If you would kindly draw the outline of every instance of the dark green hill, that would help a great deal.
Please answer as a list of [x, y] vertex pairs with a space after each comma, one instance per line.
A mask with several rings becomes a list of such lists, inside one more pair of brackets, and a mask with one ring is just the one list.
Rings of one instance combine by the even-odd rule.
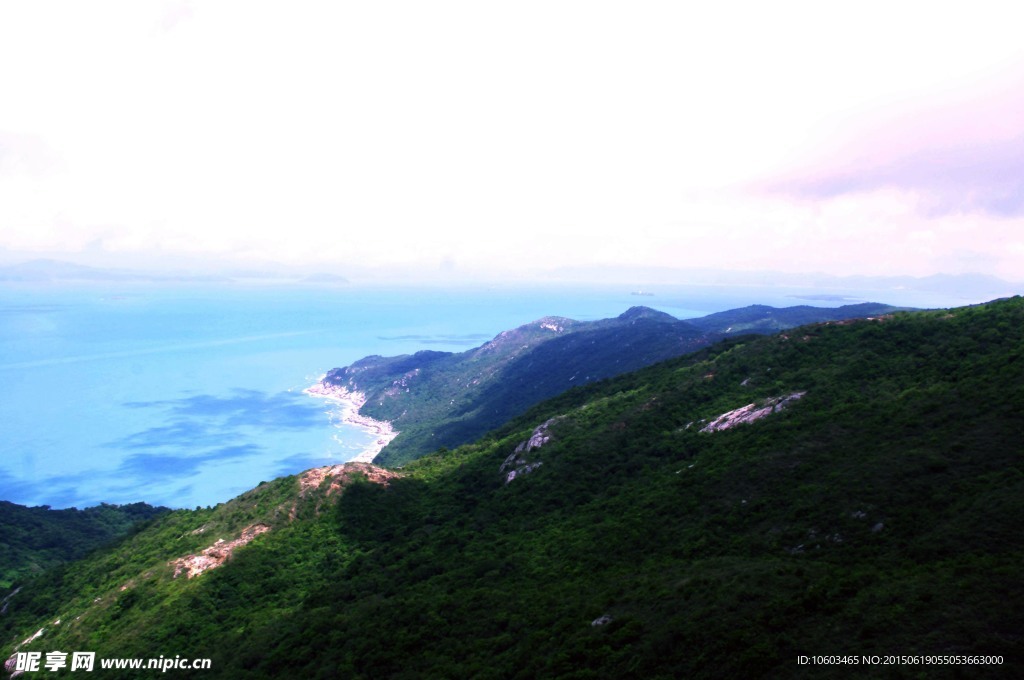
[[452, 447], [469, 442], [525, 411], [528, 407], [578, 385], [618, 375], [693, 351], [735, 332], [769, 333], [809, 322], [851, 318], [895, 311], [887, 305], [868, 303], [835, 308], [795, 307], [780, 309], [758, 305], [685, 322], [647, 307], [634, 307], [615, 318], [591, 322], [580, 322], [558, 317], [547, 317], [506, 332], [480, 347], [462, 353], [426, 352], [387, 358], [374, 355], [328, 373], [323, 382], [366, 393], [368, 400], [361, 413], [392, 423], [399, 434], [374, 461], [383, 465], [397, 465], [443, 447]]
[[735, 335], [747, 333], [758, 333], [771, 334], [785, 329], [810, 323], [882, 316], [902, 309], [878, 303], [869, 302], [830, 308], [823, 308], [804, 305], [781, 308], [776, 308], [764, 305], [756, 305], [710, 314], [700, 318], [688, 319], [687, 322], [707, 332]]
[[[899, 314], [879, 320], [817, 324], [775, 337], [740, 337], [626, 375], [572, 389], [473, 443], [406, 464], [399, 477], [373, 466], [342, 466], [267, 483], [218, 508], [170, 513], [114, 549], [39, 578], [10, 599], [0, 630], [5, 655], [40, 628], [43, 634], [20, 650], [92, 650], [105, 657], [210, 657], [212, 665], [201, 677], [589, 678], [604, 677], [1021, 677], [1024, 654], [1024, 301], [1018, 298], [970, 308]], [[235, 552], [222, 566], [188, 578], [184, 569], [231, 547]], [[858, 667], [797, 664], [799, 655], [856, 659]], [[863, 655], [907, 655], [907, 666], [867, 666]], [[970, 665], [924, 665], [936, 655]], [[760, 414], [759, 420], [722, 429], [721, 424]], [[982, 656], [1001, 658], [1002, 665], [979, 665]]]
[[441, 447], [450, 447], [469, 442], [541, 401], [575, 386], [634, 370], [705, 346], [715, 338], [665, 314], [644, 308], [633, 308], [619, 317], [587, 324], [564, 319], [544, 319], [501, 335], [482, 347], [424, 368], [422, 374], [402, 378], [407, 390], [377, 390], [362, 411], [374, 417], [392, 421], [401, 434], [374, 461], [385, 466], [405, 462]]
[[66, 561], [79, 558], [94, 549], [126, 534], [139, 523], [167, 511], [167, 508], [154, 507], [144, 503], [136, 503], [122, 506], [105, 504], [80, 510], [75, 508], [54, 510], [46, 506], [27, 507], [0, 500], [0, 592], [26, 577]]

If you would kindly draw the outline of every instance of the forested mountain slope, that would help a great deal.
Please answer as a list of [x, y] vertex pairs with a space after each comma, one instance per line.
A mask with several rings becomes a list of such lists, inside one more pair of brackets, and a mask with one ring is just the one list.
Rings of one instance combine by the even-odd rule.
[[710, 314], [702, 317], [685, 320], [707, 332], [714, 332], [733, 335], [747, 333], [771, 334], [791, 327], [812, 323], [878, 316], [898, 311], [907, 311], [884, 304], [867, 302], [830, 308], [826, 308], [803, 305], [781, 308], [776, 308], [764, 305], [754, 305]]
[[90, 551], [126, 534], [135, 526], [168, 510], [143, 503], [137, 503], [121, 506], [105, 504], [80, 510], [75, 508], [55, 510], [46, 506], [27, 507], [0, 500], [0, 589], [7, 589], [15, 582], [65, 561], [82, 557]]
[[[985, 655], [1002, 657], [1003, 665], [971, 666], [969, 677], [1020, 677], [1024, 650], [1021, 566], [1024, 549], [1024, 301], [1018, 298], [975, 307], [806, 326], [771, 337], [740, 337], [616, 378], [587, 385], [540, 404], [474, 443], [414, 460], [397, 473], [372, 466], [338, 466], [270, 482], [216, 509], [172, 512], [117, 547], [26, 584], [0, 619], [4, 655], [16, 650], [94, 650], [101, 656], [211, 658], [210, 678], [319, 677], [645, 677], [953, 677], [964, 668], [800, 666], [797, 655]], [[220, 563], [189, 578], [203, 556]]]
[[365, 393], [368, 399], [361, 412], [376, 419], [390, 421], [399, 434], [374, 460], [381, 465], [396, 465], [439, 449], [469, 442], [526, 410], [531, 406], [575, 386], [621, 374], [694, 351], [728, 335], [738, 333], [768, 333], [806, 323], [894, 312], [894, 307], [873, 303], [834, 308], [753, 306], [684, 321], [647, 307], [634, 307], [616, 318], [584, 322], [550, 316], [505, 332], [480, 347], [457, 354], [429, 351], [395, 357], [372, 356], [329, 372], [323, 383]]

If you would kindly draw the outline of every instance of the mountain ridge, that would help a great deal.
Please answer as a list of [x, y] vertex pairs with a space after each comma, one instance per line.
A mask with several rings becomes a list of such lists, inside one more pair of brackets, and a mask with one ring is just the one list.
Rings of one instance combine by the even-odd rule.
[[[601, 677], [821, 677], [821, 667], [800, 667], [798, 655], [900, 655], [999, 658], [970, 671], [979, 677], [1015, 677], [1024, 647], [1019, 565], [1024, 555], [1024, 385], [1019, 379], [1024, 353], [1024, 300], [1018, 298], [970, 308], [897, 314], [872, 321], [824, 322], [775, 336], [739, 336], [624, 375], [575, 388], [537, 405], [472, 444], [418, 458], [380, 483], [366, 478], [382, 468], [358, 467], [331, 493], [335, 474], [313, 474], [303, 494], [302, 475], [273, 480], [216, 508], [174, 511], [110, 550], [38, 578], [9, 599], [0, 627], [5, 657], [17, 650], [94, 649], [101, 656], [212, 658], [208, 677]], [[174, 579], [172, 560], [236, 539], [260, 522], [269, 526], [213, 570]], [[764, 409], [799, 391], [803, 396], [755, 421], [712, 431], [697, 428], [752, 403]], [[509, 465], [530, 471], [508, 479]]]
[[614, 318], [583, 322], [561, 317], [545, 317], [503, 332], [479, 347], [458, 353], [424, 351], [395, 357], [370, 356], [328, 372], [322, 383], [367, 395], [361, 412], [376, 420], [390, 422], [399, 434], [373, 459], [381, 465], [399, 465], [442, 447], [449, 448], [471, 441], [530, 407], [576, 385], [614, 376], [699, 349], [729, 335], [739, 333], [771, 333], [803, 323], [852, 318], [895, 311], [901, 308], [875, 303], [865, 303], [832, 308], [801, 306], [782, 308], [752, 306], [685, 321], [645, 306], [634, 306]]
[[156, 507], [143, 503], [120, 505], [103, 504], [83, 509], [74, 508], [55, 510], [48, 506], [28, 507], [5, 501], [0, 501], [0, 569], [0, 590], [28, 575], [79, 557], [126, 534], [139, 524], [168, 511], [166, 507]]

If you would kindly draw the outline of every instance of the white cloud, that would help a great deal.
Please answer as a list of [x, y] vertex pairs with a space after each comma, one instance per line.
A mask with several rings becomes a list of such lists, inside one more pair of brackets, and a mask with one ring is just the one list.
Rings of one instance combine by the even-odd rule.
[[[1023, 60], [1014, 21], [989, 15], [999, 4], [972, 5], [971, 14], [934, 5], [860, 4], [839, 14], [821, 3], [739, 4], [524, 2], [497, 6], [473, 2], [401, 3], [122, 2], [118, 3], [23, 3], [0, 6], [0, 140], [36, 140], [13, 151], [0, 142], [0, 248], [79, 253], [97, 247], [128, 256], [153, 250], [252, 259], [379, 266], [449, 263], [488, 271], [598, 263], [828, 269], [929, 272], [962, 248], [964, 229], [983, 230], [1000, 272], [1024, 279], [1024, 265], [1006, 233], [1018, 223], [955, 214], [922, 216], [919, 188], [874, 186], [807, 200], [765, 195], [749, 188], [817, 162], [814, 149], [856, 149], [858, 139], [884, 140], [890, 114], [910, 101], [926, 102], [925, 113], [983, 97], [978, 84]], [[1017, 128], [991, 116], [966, 127], [965, 138], [988, 140]], [[926, 247], [907, 230], [937, 234]], [[29, 173], [22, 157], [45, 158]], [[930, 137], [912, 148], [931, 148]]]

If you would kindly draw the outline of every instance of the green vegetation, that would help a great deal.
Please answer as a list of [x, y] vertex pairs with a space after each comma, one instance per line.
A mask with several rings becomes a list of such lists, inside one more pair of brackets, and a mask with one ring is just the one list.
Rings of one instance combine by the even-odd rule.
[[366, 393], [368, 400], [361, 413], [391, 422], [400, 433], [375, 460], [382, 465], [399, 465], [443, 447], [451, 448], [474, 440], [538, 403], [575, 386], [618, 375], [694, 351], [736, 332], [767, 333], [812, 322], [853, 318], [896, 311], [892, 306], [870, 303], [833, 308], [753, 306], [684, 321], [645, 307], [634, 307], [618, 317], [590, 323], [550, 316], [503, 333], [481, 347], [458, 354], [429, 351], [395, 357], [372, 356], [330, 372], [324, 381]]
[[[373, 467], [351, 468], [344, 491], [329, 496], [327, 484], [301, 495], [296, 477], [275, 480], [214, 509], [172, 512], [109, 550], [40, 576], [10, 599], [0, 627], [4, 655], [38, 628], [46, 632], [21, 650], [94, 650], [102, 657], [211, 657], [214, 667], [202, 677], [508, 678], [685, 677], [1020, 677], [1024, 655], [1024, 380], [1024, 300], [1017, 298], [975, 307], [815, 325], [768, 337], [740, 336], [630, 374], [585, 385], [536, 406], [476, 442], [414, 460], [386, 485], [372, 482]], [[1003, 655], [1003, 666], [868, 668], [798, 666], [797, 655]], [[171, 560], [234, 537], [257, 521], [272, 527], [216, 570], [175, 580]], [[700, 433], [701, 425], [726, 411], [798, 391], [806, 396], [757, 422], [714, 433]], [[542, 465], [507, 482], [500, 465], [538, 426], [552, 418], [549, 442], [523, 455]]]
[[797, 326], [828, 321], [837, 321], [858, 318], [875, 317], [899, 311], [910, 311], [905, 308], [898, 308], [878, 303], [859, 303], [830, 308], [824, 308], [802, 305], [784, 308], [775, 308], [763, 305], [751, 305], [746, 307], [710, 314], [700, 318], [688, 319], [687, 322], [707, 332], [714, 332], [733, 335], [748, 333], [769, 334]]
[[0, 500], [0, 594], [17, 582], [33, 574], [37, 574], [57, 564], [82, 557], [92, 550], [126, 534], [140, 523], [168, 510], [138, 503], [120, 506], [105, 504], [80, 510], [76, 509], [53, 510], [47, 506], [27, 507]]

